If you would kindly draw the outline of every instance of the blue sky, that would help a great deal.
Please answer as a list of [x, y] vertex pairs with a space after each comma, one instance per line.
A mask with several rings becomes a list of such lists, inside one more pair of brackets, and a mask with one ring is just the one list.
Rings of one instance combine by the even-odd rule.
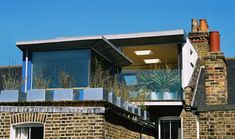
[[0, 0], [0, 66], [12, 64], [21, 64], [22, 57], [22, 53], [15, 45], [16, 41], [34, 40], [68, 36], [82, 36], [102, 34], [109, 34], [126, 33], [141, 32], [156, 31], [174, 29], [185, 29], [186, 32], [189, 32], [191, 28], [191, 18], [206, 18], [211, 30], [216, 30], [220, 31], [221, 37], [221, 47], [227, 58], [228, 57], [235, 57], [235, 47], [234, 43], [235, 37], [235, 0], [204, 0], [200, 1], [180, 0], [175, 1], [173, 0], [105, 0], [40, 0], [34, 0]]

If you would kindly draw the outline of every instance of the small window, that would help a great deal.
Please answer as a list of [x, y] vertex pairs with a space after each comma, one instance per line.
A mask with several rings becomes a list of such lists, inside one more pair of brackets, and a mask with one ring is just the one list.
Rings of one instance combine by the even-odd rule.
[[193, 52], [190, 48], [190, 55], [194, 54], [193, 53]]
[[190, 64], [193, 69], [194, 67], [194, 65], [191, 61]]
[[44, 129], [43, 124], [31, 123], [27, 124], [25, 124], [13, 125], [12, 128], [13, 129], [11, 135], [11, 139], [43, 139], [44, 135]]
[[164, 117], [160, 118], [158, 122], [159, 122], [158, 125], [159, 129], [158, 134], [159, 138], [164, 139], [181, 139], [181, 122], [179, 118], [177, 117], [173, 117], [169, 116], [171, 117]]

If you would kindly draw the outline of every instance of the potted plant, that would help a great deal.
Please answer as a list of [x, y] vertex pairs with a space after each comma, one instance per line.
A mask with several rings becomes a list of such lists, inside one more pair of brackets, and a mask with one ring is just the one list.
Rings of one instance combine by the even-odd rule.
[[90, 100], [88, 99], [97, 100], [102, 100], [102, 99], [110, 101], [111, 103], [115, 103], [116, 101], [116, 97], [113, 92], [114, 92], [114, 90], [112, 86], [113, 82], [113, 77], [108, 69], [104, 69], [102, 65], [102, 64], [103, 63], [96, 58], [94, 60], [94, 70], [91, 75], [89, 86], [89, 88], [85, 89], [84, 90], [84, 100]]
[[2, 82], [4, 90], [1, 91], [0, 97], [0, 101], [3, 102], [11, 102], [24, 101], [25, 99], [25, 93], [20, 92], [21, 87], [22, 83], [22, 80], [20, 76], [19, 78], [18, 72], [16, 70], [12, 69], [9, 68], [7, 72], [2, 75]]
[[47, 78], [47, 77], [43, 75], [45, 74], [38, 74], [37, 76], [36, 74], [34, 78], [33, 76], [33, 89], [27, 91], [27, 101], [48, 101], [53, 100], [53, 92], [45, 89], [49, 88], [49, 83], [50, 85], [51, 80]]
[[180, 82], [180, 80], [179, 75], [177, 70], [171, 69], [169, 69], [168, 67], [165, 69], [157, 70], [153, 71], [152, 76], [153, 83], [156, 84], [158, 91], [162, 92], [163, 98], [164, 99], [174, 99], [175, 97], [175, 92], [172, 92], [172, 90], [175, 90], [175, 86], [179, 84]]
[[74, 89], [75, 83], [75, 81], [72, 75], [72, 74], [69, 73], [65, 71], [60, 71], [58, 74], [58, 76], [60, 88], [56, 89], [54, 89], [53, 98], [54, 101], [64, 101], [77, 100], [81, 100], [83, 98], [82, 93], [83, 95], [83, 90], [81, 89]]
[[140, 90], [144, 90], [149, 92], [150, 94], [150, 99], [153, 100], [170, 99], [174, 99], [174, 94], [171, 90], [180, 82], [180, 77], [179, 79], [178, 71], [176, 70], [170, 69], [167, 65], [165, 69], [164, 69], [155, 70], [148, 72], [141, 73], [137, 76], [140, 88]]

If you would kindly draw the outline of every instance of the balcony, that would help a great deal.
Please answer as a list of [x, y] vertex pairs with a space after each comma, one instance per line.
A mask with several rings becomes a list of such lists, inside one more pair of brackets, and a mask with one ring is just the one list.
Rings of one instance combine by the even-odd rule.
[[168, 100], [182, 100], [181, 78], [180, 74], [180, 70], [176, 69], [158, 69], [154, 70], [145, 70], [133, 71], [135, 70], [129, 71], [125, 71], [122, 75], [122, 77], [124, 81], [126, 86], [129, 90], [129, 96], [133, 98], [141, 99], [145, 101], [149, 101]]

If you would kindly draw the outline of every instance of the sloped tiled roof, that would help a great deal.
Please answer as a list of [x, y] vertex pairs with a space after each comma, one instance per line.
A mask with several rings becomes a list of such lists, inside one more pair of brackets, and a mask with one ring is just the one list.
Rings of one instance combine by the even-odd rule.
[[199, 76], [197, 82], [197, 84], [195, 88], [195, 92], [194, 101], [192, 105], [195, 106], [204, 106], [205, 104], [205, 98], [206, 100], [205, 95], [205, 68], [201, 68], [201, 69], [198, 76]]
[[228, 103], [231, 104], [235, 104], [235, 58], [233, 58], [225, 60], [227, 61], [227, 72], [228, 76], [227, 74], [228, 84]]

